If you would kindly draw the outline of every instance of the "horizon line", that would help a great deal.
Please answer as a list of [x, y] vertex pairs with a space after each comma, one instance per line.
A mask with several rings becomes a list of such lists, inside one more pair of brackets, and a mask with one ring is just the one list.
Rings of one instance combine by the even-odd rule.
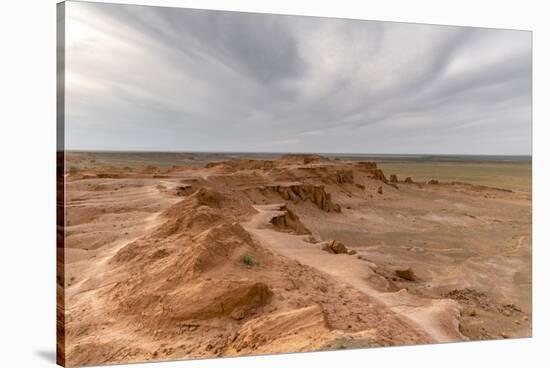
[[181, 150], [142, 150], [130, 149], [126, 150], [114, 149], [64, 149], [63, 152], [94, 152], [117, 153], [211, 153], [234, 154], [301, 154], [334, 155], [386, 155], [401, 156], [405, 155], [410, 156], [493, 156], [512, 157], [516, 156], [523, 157], [532, 157], [532, 154], [508, 154], [486, 153], [402, 153], [381, 153], [371, 152], [367, 153], [361, 152], [314, 152], [292, 151], [238, 151], [222, 150], [218, 151], [210, 150], [191, 150], [187, 151]]

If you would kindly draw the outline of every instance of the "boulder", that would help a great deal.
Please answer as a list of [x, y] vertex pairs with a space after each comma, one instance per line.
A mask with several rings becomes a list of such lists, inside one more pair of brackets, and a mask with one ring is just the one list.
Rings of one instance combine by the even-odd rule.
[[397, 175], [393, 174], [391, 174], [390, 177], [390, 182], [393, 183], [398, 183], [398, 180]]
[[408, 269], [400, 270], [395, 270], [395, 274], [400, 278], [408, 281], [412, 281], [416, 280], [416, 276], [414, 272], [411, 268], [406, 268]]
[[327, 242], [322, 242], [321, 245], [320, 249], [329, 253], [335, 254], [329, 243]]
[[406, 183], [414, 183], [411, 177], [407, 177], [404, 181]]
[[332, 254], [348, 254], [348, 250], [344, 244], [336, 240], [332, 240], [324, 242], [321, 245], [321, 250], [326, 251]]
[[347, 254], [348, 252], [348, 251], [344, 244], [338, 241], [334, 240], [333, 239], [331, 246], [331, 247], [336, 254]]

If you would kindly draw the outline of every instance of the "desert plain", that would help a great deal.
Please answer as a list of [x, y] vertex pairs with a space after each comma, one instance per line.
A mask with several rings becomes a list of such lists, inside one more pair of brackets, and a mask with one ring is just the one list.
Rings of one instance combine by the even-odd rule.
[[65, 365], [88, 365], [406, 345], [524, 337], [531, 337], [531, 160], [374, 158], [303, 154], [255, 154], [68, 152], [65, 157], [64, 188], [64, 224], [58, 230], [63, 240], [59, 249], [62, 272], [58, 282], [63, 338], [57, 348], [66, 354]]

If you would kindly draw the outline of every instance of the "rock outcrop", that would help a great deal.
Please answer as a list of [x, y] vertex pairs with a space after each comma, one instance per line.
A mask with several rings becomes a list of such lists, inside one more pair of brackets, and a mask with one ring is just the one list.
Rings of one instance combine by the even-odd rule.
[[164, 304], [171, 307], [164, 310], [165, 317], [170, 320], [207, 319], [224, 316], [229, 316], [234, 319], [241, 319], [256, 308], [263, 306], [269, 302], [272, 293], [266, 284], [259, 282], [255, 282], [248, 280], [217, 280], [201, 282], [196, 285], [190, 285], [186, 288], [178, 289], [178, 293], [174, 294], [169, 294], [164, 300]]
[[194, 191], [193, 185], [185, 184], [177, 187], [176, 188], [176, 195], [181, 196], [186, 196], [191, 195]]
[[383, 172], [381, 169], [377, 169], [373, 171], [373, 177], [376, 179], [381, 181], [385, 183], [388, 183], [388, 181]]
[[289, 311], [274, 313], [256, 318], [245, 323], [241, 328], [227, 350], [228, 355], [259, 353], [279, 353], [303, 351], [309, 351], [322, 348], [323, 344], [331, 335], [323, 310], [317, 305], [313, 305]]
[[279, 209], [281, 213], [270, 220], [270, 222], [273, 226], [279, 230], [292, 232], [297, 235], [311, 235], [311, 233], [300, 220], [298, 216], [284, 205], [282, 205]]
[[295, 202], [302, 201], [310, 201], [325, 212], [341, 212], [341, 207], [332, 201], [330, 193], [326, 192], [323, 185], [317, 185], [298, 183], [281, 183], [267, 186], [266, 188], [272, 191], [279, 193], [283, 199]]
[[336, 173], [336, 182], [339, 184], [352, 183], [350, 184], [354, 183], [354, 178], [352, 170], [338, 170]]
[[333, 254], [347, 254], [348, 250], [346, 246], [342, 243], [336, 240], [332, 240], [321, 243], [321, 250], [323, 250]]

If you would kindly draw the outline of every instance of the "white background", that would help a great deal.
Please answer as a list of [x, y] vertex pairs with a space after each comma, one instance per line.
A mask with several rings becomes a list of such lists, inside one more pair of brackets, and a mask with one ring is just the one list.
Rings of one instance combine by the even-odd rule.
[[[0, 161], [0, 367], [41, 367], [54, 365], [55, 337], [55, 63], [55, 0], [1, 1], [0, 20]], [[316, 1], [296, 0], [193, 0], [133, 1], [134, 4], [144, 4], [353, 18], [522, 29], [534, 30], [534, 202], [534, 242], [533, 246], [534, 274], [534, 338], [529, 339], [359, 350], [150, 364], [143, 367], [293, 367], [314, 366], [323, 367], [348, 366], [462, 367], [466, 365], [492, 367], [540, 366], [549, 364], [550, 338], [548, 285], [550, 264], [548, 237], [549, 155], [550, 136], [548, 126], [550, 51], [549, 21], [545, 1], [465, 0], [458, 1], [418, 0], [353, 1], [349, 0]]]

